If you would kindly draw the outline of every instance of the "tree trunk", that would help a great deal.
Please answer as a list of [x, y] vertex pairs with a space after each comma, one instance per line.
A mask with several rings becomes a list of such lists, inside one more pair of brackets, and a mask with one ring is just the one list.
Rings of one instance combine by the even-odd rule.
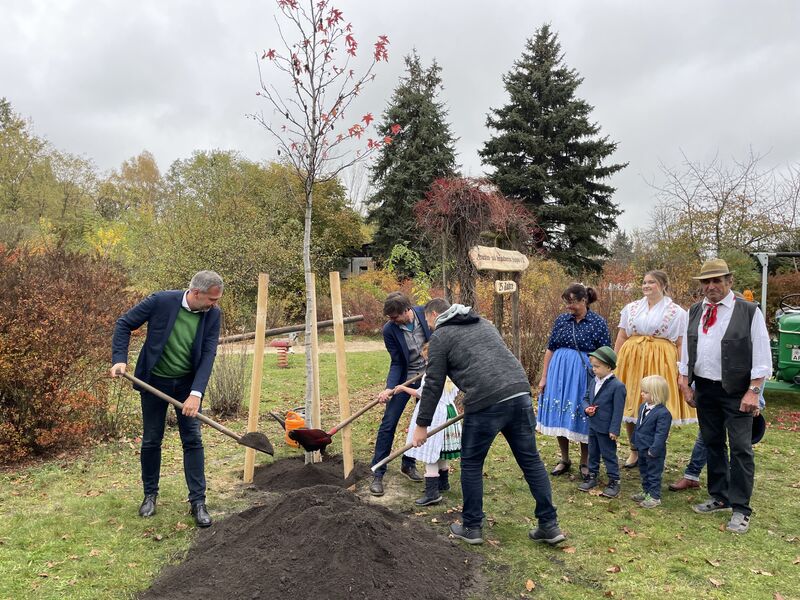
[[[304, 223], [303, 256], [304, 275], [306, 292], [306, 313], [304, 334], [306, 383], [305, 390], [305, 419], [307, 427], [319, 428], [320, 424], [311, 422], [312, 418], [313, 374], [311, 336], [311, 324], [313, 311], [312, 272], [311, 257], [310, 253], [313, 197], [313, 182], [307, 177], [305, 188], [305, 216]], [[311, 452], [305, 452], [305, 464], [312, 463], [312, 456]]]

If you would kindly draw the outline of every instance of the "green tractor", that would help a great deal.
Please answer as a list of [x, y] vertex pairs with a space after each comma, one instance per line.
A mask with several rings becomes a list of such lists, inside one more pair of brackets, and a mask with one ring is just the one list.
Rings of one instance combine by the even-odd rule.
[[[795, 293], [784, 296], [779, 302], [779, 308], [775, 316], [777, 327], [777, 338], [771, 340], [771, 344], [773, 364], [773, 378], [766, 382], [766, 389], [800, 393], [800, 293]], [[762, 267], [762, 311], [766, 304], [767, 276], [768, 261], [770, 257], [800, 257], [800, 252], [782, 252], [778, 253], [754, 253]]]

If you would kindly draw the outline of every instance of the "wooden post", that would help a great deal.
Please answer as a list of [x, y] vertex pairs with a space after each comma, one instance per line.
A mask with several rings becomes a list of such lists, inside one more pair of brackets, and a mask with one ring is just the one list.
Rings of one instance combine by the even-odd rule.
[[[313, 428], [321, 428], [320, 387], [319, 358], [319, 344], [318, 339], [317, 316], [316, 287], [316, 278], [314, 272], [311, 275], [311, 291], [313, 308], [311, 317], [312, 321], [311, 326], [311, 347], [312, 369], [312, 398], [311, 415], [306, 415], [306, 426]], [[321, 462], [322, 459], [319, 451], [305, 454], [311, 454], [310, 461], [308, 455], [306, 458], [306, 463], [310, 462], [315, 463]]]
[[[268, 290], [269, 278], [268, 274], [260, 273], [258, 279], [257, 311], [256, 320], [256, 332], [253, 359], [247, 429], [248, 433], [257, 431], [259, 419], [263, 361], [265, 341], [266, 319], [268, 299]], [[255, 450], [247, 447], [245, 454], [244, 475], [243, 479], [245, 483], [252, 483], [254, 474]]]
[[[347, 419], [351, 414], [348, 388], [343, 313], [341, 297], [340, 275], [338, 271], [329, 272], [330, 283], [336, 355], [337, 380], [340, 414], [340, 421]], [[354, 466], [354, 461], [352, 447], [352, 436], [351, 426], [347, 425], [341, 432], [344, 478], [348, 477]]]
[[516, 289], [512, 294], [512, 351], [519, 361], [521, 357], [520, 322], [520, 313], [519, 309], [520, 297], [520, 281], [521, 277], [520, 272], [512, 272], [512, 280], [517, 284]]
[[[494, 323], [497, 330], [501, 337], [503, 336], [503, 316], [504, 298], [502, 294], [495, 292], [493, 300], [494, 316]], [[494, 275], [495, 280], [499, 275], [496, 271]]]

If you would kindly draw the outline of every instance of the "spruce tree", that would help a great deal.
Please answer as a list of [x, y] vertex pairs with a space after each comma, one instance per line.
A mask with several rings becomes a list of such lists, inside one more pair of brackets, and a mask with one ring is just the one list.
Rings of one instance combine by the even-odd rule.
[[397, 243], [419, 252], [426, 264], [431, 262], [430, 250], [417, 225], [413, 211], [414, 205], [423, 198], [435, 179], [454, 175], [456, 167], [454, 146], [455, 139], [446, 120], [447, 114], [446, 107], [436, 99], [442, 86], [441, 68], [435, 60], [426, 69], [415, 51], [405, 57], [406, 70], [381, 118], [378, 130], [382, 135], [391, 135], [392, 124], [402, 125], [402, 133], [394, 137], [392, 143], [382, 147], [372, 168], [372, 177], [377, 190], [368, 202], [370, 207], [369, 220], [377, 226], [373, 239], [373, 255], [380, 259], [387, 259]]
[[542, 245], [556, 259], [574, 273], [602, 268], [600, 259], [609, 255], [602, 242], [616, 227], [616, 218], [621, 212], [611, 198], [616, 189], [603, 182], [628, 164], [604, 164], [618, 144], [599, 134], [600, 126], [590, 121], [592, 106], [574, 95], [583, 78], [565, 65], [557, 35], [545, 24], [527, 42], [523, 54], [503, 80], [510, 97], [507, 105], [491, 111], [487, 118], [487, 126], [495, 131], [479, 153], [485, 163], [495, 169], [490, 178], [506, 196], [522, 201], [536, 217], [545, 234]]

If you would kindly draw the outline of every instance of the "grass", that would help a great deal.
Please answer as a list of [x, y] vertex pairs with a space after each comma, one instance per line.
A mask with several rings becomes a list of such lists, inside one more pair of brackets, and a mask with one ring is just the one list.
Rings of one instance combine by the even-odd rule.
[[[522, 476], [501, 437], [491, 450], [486, 467], [485, 510], [489, 519], [484, 546], [470, 550], [483, 555], [489, 591], [480, 598], [649, 598], [668, 595], [685, 598], [800, 599], [800, 477], [797, 470], [800, 397], [768, 393], [767, 420], [771, 423], [764, 441], [756, 447], [756, 485], [752, 504], [755, 510], [750, 533], [740, 537], [720, 530], [726, 515], [696, 515], [689, 505], [705, 498], [703, 492], [664, 492], [662, 507], [647, 511], [627, 499], [638, 487], [638, 475], [625, 470], [620, 499], [610, 500], [577, 492], [577, 481], [553, 478], [553, 494], [568, 540], [559, 548], [540, 547], [527, 540], [527, 531], [533, 526], [533, 503]], [[141, 520], [135, 513], [141, 494], [136, 440], [101, 445], [80, 454], [0, 473], [0, 598], [129, 598], [146, 587], [165, 563], [181, 559], [195, 533], [186, 503], [177, 431], [171, 429], [166, 435], [159, 512], [153, 519]], [[248, 506], [251, 492], [241, 485], [242, 448], [223, 436], [208, 430], [205, 435], [210, 508], [217, 519]], [[270, 409], [285, 410], [303, 403], [303, 357], [294, 354], [291, 369], [277, 370], [271, 356], [266, 356], [261, 415]], [[348, 375], [352, 407], [358, 408], [382, 388], [388, 362], [385, 351], [348, 354]], [[680, 476], [689, 456], [697, 428], [687, 427], [675, 430], [670, 439], [664, 485]], [[334, 355], [324, 353], [321, 357], [324, 424], [338, 421]], [[352, 437], [357, 460], [368, 461], [381, 413], [378, 408], [357, 421]], [[415, 514], [442, 531], [459, 507], [458, 464], [455, 460], [454, 487], [441, 505]], [[386, 485], [396, 495], [387, 501], [396, 509], [414, 515], [413, 501], [421, 487], [396, 476], [397, 466], [391, 465]], [[262, 418], [261, 429], [274, 440], [277, 458], [297, 453], [282, 444], [276, 423]], [[538, 437], [539, 448], [546, 463], [552, 467], [558, 454], [554, 438]], [[245, 418], [225, 422], [232, 430], [243, 431]], [[338, 452], [339, 435], [330, 451]], [[258, 456], [258, 465], [272, 460]]]

